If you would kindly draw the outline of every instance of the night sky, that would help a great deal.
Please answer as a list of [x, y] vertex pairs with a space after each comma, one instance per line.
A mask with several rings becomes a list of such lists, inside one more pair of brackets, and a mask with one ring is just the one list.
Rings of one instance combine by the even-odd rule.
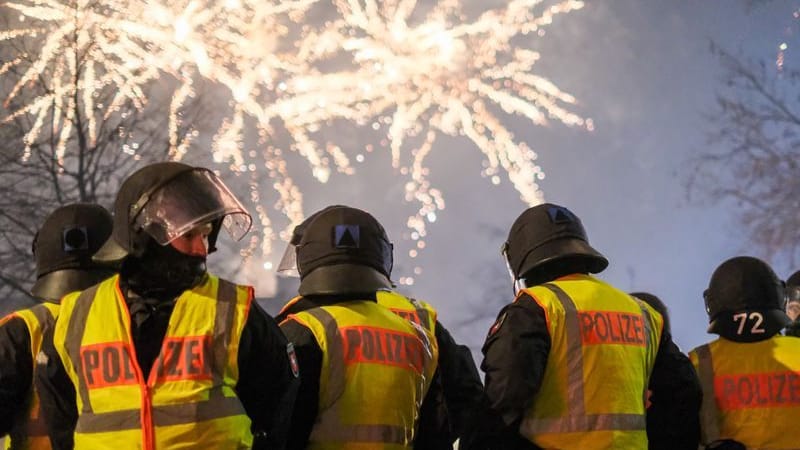
[[[788, 42], [787, 66], [796, 61], [793, 13], [800, 2], [776, 1], [749, 8], [742, 2], [723, 2], [615, 0], [588, 2], [584, 9], [561, 17], [535, 45], [543, 57], [534, 69], [579, 99], [575, 111], [594, 120], [595, 130], [591, 132], [554, 123], [547, 127], [535, 127], [521, 118], [509, 118], [508, 123], [518, 138], [533, 147], [547, 176], [541, 184], [546, 200], [567, 206], [583, 220], [592, 244], [612, 261], [600, 276], [625, 291], [649, 291], [661, 297], [671, 309], [674, 339], [686, 351], [712, 338], [705, 331], [707, 320], [701, 296], [715, 267], [727, 258], [741, 254], [760, 255], [736, 225], [734, 204], [706, 204], [688, 197], [686, 185], [689, 158], [707, 148], [708, 114], [713, 112], [716, 92], [720, 91], [721, 66], [709, 50], [712, 40], [732, 52], [773, 64], [780, 42]], [[507, 180], [496, 187], [480, 176], [482, 155], [467, 139], [442, 138], [429, 158], [431, 182], [443, 191], [447, 206], [428, 227], [427, 247], [415, 260], [409, 259], [404, 222], [412, 207], [402, 202], [403, 178], [386, 178], [392, 171], [388, 156], [372, 154], [353, 177], [333, 177], [327, 185], [307, 182], [303, 186], [307, 213], [335, 202], [365, 208], [383, 222], [396, 245], [396, 274], [408, 274], [417, 264], [424, 269], [412, 286], [402, 286], [400, 290], [433, 303], [439, 310], [441, 320], [460, 341], [478, 349], [499, 308], [513, 299], [510, 283], [499, 249], [513, 220], [526, 208]], [[775, 265], [779, 276], [787, 277], [792, 268]]]
[[[773, 65], [780, 43], [787, 42], [786, 65], [800, 63], [800, 42], [796, 37], [798, 24], [791, 14], [800, 8], [800, 1], [726, 2], [616, 0], [587, 2], [583, 9], [558, 17], [545, 36], [523, 45], [541, 51], [542, 57], [533, 70], [579, 100], [573, 111], [594, 121], [594, 131], [567, 127], [555, 121], [548, 127], [535, 126], [520, 117], [505, 116], [505, 124], [537, 153], [546, 177], [540, 184], [546, 200], [564, 205], [581, 217], [593, 246], [605, 254], [612, 264], [599, 276], [626, 291], [649, 291], [661, 297], [671, 310], [674, 339], [685, 351], [708, 340], [702, 294], [715, 267], [729, 257], [745, 254], [761, 255], [735, 223], [735, 204], [704, 204], [688, 197], [686, 185], [690, 157], [707, 149], [708, 115], [714, 112], [715, 94], [722, 89], [720, 62], [709, 52], [712, 40], [733, 53]], [[443, 192], [447, 206], [428, 227], [427, 245], [415, 259], [410, 258], [405, 220], [419, 205], [403, 202], [405, 178], [393, 172], [388, 151], [376, 151], [357, 164], [355, 176], [333, 175], [327, 184], [315, 182], [301, 160], [292, 175], [302, 189], [306, 215], [330, 204], [346, 204], [370, 211], [383, 223], [395, 245], [395, 279], [412, 274], [415, 267], [422, 268], [411, 286], [400, 286], [400, 291], [430, 302], [439, 309], [440, 319], [459, 340], [478, 350], [497, 311], [514, 297], [499, 249], [513, 220], [527, 207], [502, 173], [498, 187], [480, 176], [484, 156], [468, 139], [442, 136], [427, 159], [432, 184]], [[210, 257], [211, 269], [236, 281], [256, 284], [258, 297], [291, 296], [290, 282], [276, 293], [272, 270], [233, 274], [227, 269], [238, 264], [238, 255], [231, 250]], [[336, 139], [343, 149], [364, 148], [376, 135], [343, 134]], [[272, 261], [276, 266], [285, 244], [275, 241]], [[775, 265], [777, 273], [784, 278], [797, 268]], [[268, 311], [278, 310], [281, 300], [264, 300]], [[486, 7], [490, 2], [474, 0], [472, 6]], [[277, 230], [287, 224], [276, 221]]]

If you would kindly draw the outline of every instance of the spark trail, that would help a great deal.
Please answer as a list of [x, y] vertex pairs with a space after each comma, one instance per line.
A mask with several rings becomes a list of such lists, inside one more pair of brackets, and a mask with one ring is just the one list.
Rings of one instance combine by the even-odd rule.
[[[543, 197], [538, 182], [545, 177], [534, 150], [514, 136], [504, 123], [506, 116], [520, 116], [541, 127], [555, 121], [592, 130], [593, 122], [571, 111], [577, 99], [534, 70], [542, 55], [530, 47], [553, 24], [555, 17], [583, 8], [583, 1], [512, 0], [501, 7], [468, 14], [465, 2], [448, 0], [424, 4], [411, 0], [299, 0], [280, 2], [249, 0], [72, 0], [13, 0], [0, 8], [20, 14], [17, 25], [0, 32], [0, 41], [21, 41], [37, 43], [0, 67], [0, 76], [13, 71], [20, 74], [5, 100], [5, 105], [19, 105], [0, 121], [30, 114], [34, 124], [24, 138], [30, 145], [45, 126], [60, 130], [58, 148], [63, 156], [76, 123], [85, 123], [91, 140], [100, 121], [126, 106], [141, 110], [147, 103], [146, 87], [170, 78], [170, 158], [180, 159], [193, 149], [195, 132], [181, 138], [175, 134], [185, 102], [196, 95], [194, 85], [201, 78], [226, 89], [229, 105], [211, 142], [211, 158], [249, 180], [250, 201], [254, 204], [262, 236], [250, 238], [250, 252], [259, 246], [262, 259], [268, 260], [275, 237], [286, 237], [293, 224], [302, 220], [302, 193], [293, 180], [284, 150], [272, 142], [277, 124], [290, 135], [289, 150], [304, 158], [318, 182], [326, 183], [333, 172], [354, 174], [350, 159], [363, 160], [359, 149], [344, 149], [320, 136], [333, 123], [343, 123], [357, 131], [380, 132], [392, 158], [392, 167], [407, 178], [404, 200], [421, 205], [406, 221], [415, 242], [408, 255], [414, 257], [425, 247], [426, 227], [445, 206], [443, 193], [430, 184], [426, 158], [437, 149], [437, 139], [443, 135], [466, 137], [485, 157], [483, 176], [498, 185], [504, 172], [527, 205], [541, 202]], [[278, 199], [272, 206], [287, 217], [289, 224], [276, 234], [265, 206], [263, 178], [267, 176]], [[42, 83], [41, 95], [31, 98], [22, 95], [27, 85]], [[100, 105], [95, 102], [98, 90], [114, 91], [111, 101]], [[258, 142], [247, 142], [248, 127], [255, 127]]]

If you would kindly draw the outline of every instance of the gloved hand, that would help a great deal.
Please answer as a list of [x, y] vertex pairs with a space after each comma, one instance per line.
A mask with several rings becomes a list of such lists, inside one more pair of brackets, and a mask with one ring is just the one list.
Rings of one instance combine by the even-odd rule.
[[796, 319], [790, 324], [786, 327], [786, 335], [789, 336], [800, 337], [800, 318]]
[[741, 443], [737, 441], [730, 439], [725, 439], [721, 440], [717, 440], [711, 443], [706, 446], [706, 450], [747, 450], [745, 446]]

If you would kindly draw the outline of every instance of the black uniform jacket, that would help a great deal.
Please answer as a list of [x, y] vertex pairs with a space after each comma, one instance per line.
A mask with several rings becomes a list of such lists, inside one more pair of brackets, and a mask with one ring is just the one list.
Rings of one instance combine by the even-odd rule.
[[31, 353], [31, 340], [29, 331], [24, 320], [18, 317], [10, 319], [0, 327], [0, 436], [8, 435], [16, 421], [24, 419], [29, 405], [27, 404], [28, 396], [32, 384], [33, 368], [33, 357]]
[[[453, 441], [459, 437], [482, 398], [482, 385], [468, 347], [457, 345], [447, 330], [437, 322], [436, 336], [439, 347], [438, 367], [428, 393], [422, 404], [418, 434], [414, 444], [414, 449], [451, 449]], [[288, 339], [294, 344], [300, 364], [302, 385], [297, 400], [290, 438], [289, 449], [304, 449], [317, 414], [319, 386], [322, 358], [322, 353], [312, 333], [305, 327], [293, 321], [285, 321], [289, 315], [320, 306], [358, 299], [375, 301], [375, 295], [370, 295], [303, 298], [291, 304], [276, 317]]]
[[[518, 434], [519, 426], [540, 388], [546, 366], [551, 343], [543, 309], [528, 295], [523, 293], [517, 301], [503, 308], [489, 333], [482, 350], [484, 357], [481, 367], [485, 374], [486, 403], [481, 414], [485, 416], [474, 429], [474, 434], [464, 441], [466, 449], [539, 449]], [[654, 368], [649, 381], [651, 406], [647, 410], [647, 432], [650, 450], [697, 450], [699, 441], [699, 412], [702, 396], [700, 385], [692, 364], [673, 342], [670, 334], [665, 330], [662, 334]]]
[[[288, 342], [274, 320], [253, 300], [241, 335], [238, 353], [239, 378], [235, 390], [251, 421], [254, 435], [254, 449], [283, 449], [299, 381], [291, 366], [288, 351]], [[42, 411], [49, 428], [54, 450], [73, 448], [73, 431], [77, 420], [76, 391], [67, 375], [50, 337], [42, 346], [47, 358], [46, 367], [37, 371], [37, 387], [42, 393]], [[138, 362], [146, 379], [160, 350], [174, 306], [174, 301], [146, 307], [148, 313], [143, 319], [131, 321], [131, 332]], [[125, 295], [130, 310], [141, 302], [128, 290]]]

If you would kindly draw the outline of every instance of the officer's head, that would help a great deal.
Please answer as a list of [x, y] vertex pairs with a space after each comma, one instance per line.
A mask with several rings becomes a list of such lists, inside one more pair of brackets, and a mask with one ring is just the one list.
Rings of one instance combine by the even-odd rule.
[[703, 294], [710, 324], [708, 331], [736, 341], [757, 341], [771, 337], [791, 322], [784, 311], [785, 293], [784, 285], [767, 263], [754, 257], [742, 256], [732, 258], [722, 263], [712, 274], [708, 287]]
[[123, 182], [115, 202], [114, 230], [112, 236], [95, 256], [96, 260], [123, 263], [122, 275], [147, 295], [167, 291], [171, 294], [179, 293], [199, 282], [205, 273], [206, 254], [213, 252], [219, 232], [224, 227], [235, 240], [241, 239], [251, 226], [251, 217], [225, 184], [210, 170], [175, 162], [161, 162], [140, 169]]
[[664, 329], [669, 333], [671, 333], [670, 323], [668, 309], [661, 299], [651, 293], [643, 292], [633, 292], [629, 294], [645, 302], [655, 310], [662, 316]]
[[794, 321], [800, 318], [800, 271], [797, 271], [786, 280], [786, 298], [787, 296], [786, 312], [790, 319]]
[[92, 257], [109, 237], [112, 231], [112, 217], [107, 210], [97, 204], [77, 203], [58, 208], [47, 217], [34, 238], [32, 249], [36, 262], [37, 279], [31, 290], [33, 296], [45, 301], [57, 302], [67, 293], [83, 290], [114, 274], [110, 267], [93, 261]]
[[[335, 204], [317, 212], [296, 227], [287, 253], [294, 253], [296, 260], [296, 267], [301, 279], [299, 294], [304, 296], [369, 294], [379, 290], [391, 289], [393, 285], [390, 280], [393, 263], [393, 247], [380, 223], [370, 213], [354, 208]], [[284, 256], [280, 270], [290, 269], [291, 257]]]
[[573, 273], [597, 273], [603, 271], [608, 265], [607, 259], [600, 253], [589, 245], [586, 233], [579, 218], [566, 208], [555, 204], [546, 203], [529, 208], [520, 215], [513, 224], [502, 250], [516, 286], [520, 280], [529, 286], [552, 280], [561, 276]]

